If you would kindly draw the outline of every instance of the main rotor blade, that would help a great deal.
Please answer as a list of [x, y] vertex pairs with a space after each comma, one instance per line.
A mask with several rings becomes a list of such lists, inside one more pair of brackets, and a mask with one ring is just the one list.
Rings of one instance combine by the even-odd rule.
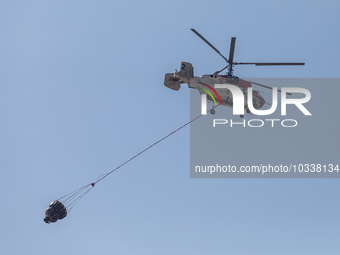
[[[261, 84], [251, 81], [248, 81], [251, 83], [262, 87], [267, 88], [272, 90], [274, 88]], [[287, 93], [289, 95], [293, 95], [291, 93]], [[282, 91], [278, 89], [278, 92], [280, 92]]]
[[234, 53], [235, 47], [236, 37], [232, 37], [231, 40], [229, 55], [229, 60], [228, 62], [230, 66], [229, 68], [228, 75], [231, 76], [232, 76], [233, 70], [232, 71], [233, 67], [233, 63]]
[[213, 49], [224, 59], [228, 62], [228, 59], [225, 58], [212, 44], [208, 41], [199, 33], [194, 29], [192, 28], [190, 29], [198, 36]]
[[232, 64], [233, 63], [234, 53], [235, 47], [236, 37], [232, 37], [231, 40], [229, 55], [229, 64]]
[[221, 72], [230, 66], [231, 65], [227, 65], [227, 66], [220, 70], [213, 73], [213, 74], [217, 74]]
[[236, 62], [232, 64], [239, 65], [252, 65], [261, 66], [278, 65], [305, 65], [305, 63], [295, 63], [279, 62], [278, 63], [266, 62], [268, 63], [264, 62], [265, 63], [257, 62], [238, 62], [240, 63], [238, 63]]

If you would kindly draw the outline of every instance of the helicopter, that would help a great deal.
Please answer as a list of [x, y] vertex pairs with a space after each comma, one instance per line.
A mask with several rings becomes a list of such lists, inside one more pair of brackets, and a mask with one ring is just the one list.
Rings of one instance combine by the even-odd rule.
[[[188, 88], [197, 89], [201, 95], [205, 94], [209, 95], [208, 101], [216, 103], [214, 107], [210, 110], [210, 114], [215, 114], [215, 107], [218, 105], [233, 107], [233, 100], [232, 93], [227, 89], [215, 89], [215, 84], [231, 84], [236, 86], [241, 89], [244, 95], [244, 107], [247, 113], [250, 113], [247, 103], [247, 90], [252, 87], [253, 84], [259, 86], [269, 89], [273, 88], [256, 82], [254, 82], [245, 80], [233, 75], [233, 66], [238, 65], [273, 66], [286, 65], [305, 65], [305, 63], [285, 62], [234, 62], [234, 56], [236, 37], [231, 38], [229, 57], [228, 59], [224, 56], [207, 40], [198, 32], [192, 28], [190, 29], [224, 59], [228, 63], [225, 67], [211, 74], [206, 74], [199, 77], [194, 77], [194, 70], [192, 64], [188, 62], [181, 62], [180, 71], [175, 70], [174, 73], [165, 73], [164, 85], [173, 90], [177, 91], [181, 88], [181, 84], [184, 83], [188, 84]], [[253, 97], [252, 99], [254, 108], [258, 110], [263, 107], [266, 103], [265, 99], [263, 98], [258, 90], [253, 90]], [[226, 69], [228, 70], [224, 76], [219, 74]], [[243, 118], [244, 114], [239, 116]], [[286, 94], [290, 95], [292, 94], [288, 93]]]

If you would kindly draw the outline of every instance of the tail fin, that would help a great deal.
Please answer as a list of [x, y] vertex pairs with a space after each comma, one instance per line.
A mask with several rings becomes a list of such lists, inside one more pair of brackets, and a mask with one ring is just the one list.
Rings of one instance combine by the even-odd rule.
[[181, 76], [182, 76], [188, 79], [189, 80], [194, 77], [194, 73], [193, 68], [191, 63], [185, 62], [181, 62], [181, 67], [180, 72]]
[[185, 62], [181, 62], [181, 68], [179, 72], [176, 71], [175, 73], [167, 73], [165, 76], [164, 85], [169, 88], [177, 91], [178, 90], [180, 89], [181, 85], [181, 83], [185, 83], [189, 84], [190, 82], [190, 78], [193, 78], [193, 68], [191, 63]]
[[175, 78], [173, 73], [167, 73], [165, 76], [164, 85], [169, 88], [177, 91], [180, 89], [180, 85], [181, 83], [179, 79], [179, 78], [176, 77]]

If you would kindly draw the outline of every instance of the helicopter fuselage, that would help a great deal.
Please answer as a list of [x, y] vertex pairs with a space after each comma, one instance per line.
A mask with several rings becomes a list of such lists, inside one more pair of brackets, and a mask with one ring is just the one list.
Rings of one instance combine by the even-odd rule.
[[[238, 87], [242, 92], [244, 96], [244, 107], [249, 113], [248, 104], [248, 88], [252, 88], [252, 83], [234, 76], [214, 74], [203, 75], [199, 77], [194, 76], [194, 73], [192, 64], [187, 62], [182, 62], [180, 71], [176, 71], [173, 73], [168, 73], [165, 75], [164, 84], [167, 87], [173, 90], [178, 91], [181, 87], [181, 83], [187, 83], [189, 88], [197, 89], [200, 94], [207, 94], [207, 100], [215, 102], [215, 106], [219, 104], [222, 105], [232, 107], [233, 105], [233, 96], [229, 89], [214, 88], [216, 84], [230, 84]], [[254, 90], [252, 94], [252, 99], [253, 105], [255, 109], [260, 109], [265, 103], [265, 101], [258, 91]]]
[[[236, 86], [240, 88], [244, 95], [244, 105], [245, 109], [248, 109], [247, 96], [247, 89], [253, 87], [251, 83], [245, 80], [241, 79], [237, 77], [232, 77], [225, 75], [210, 74], [212, 75], [203, 75], [200, 77], [193, 77], [189, 79], [188, 87], [193, 89], [197, 89], [200, 94], [208, 94], [208, 101], [212, 101], [217, 104], [220, 104], [222, 101], [222, 105], [232, 107], [233, 105], [233, 97], [231, 92], [227, 89], [223, 89], [215, 88], [215, 84], [230, 84]], [[257, 90], [253, 90], [253, 105], [256, 110], [262, 108], [265, 103], [264, 99]]]

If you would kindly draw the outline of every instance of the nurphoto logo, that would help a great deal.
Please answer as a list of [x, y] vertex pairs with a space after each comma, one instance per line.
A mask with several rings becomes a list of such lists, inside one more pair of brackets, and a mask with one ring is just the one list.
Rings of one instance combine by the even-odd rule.
[[[272, 114], [277, 110], [278, 104], [278, 88], [273, 87], [272, 92], [272, 103], [270, 109], [263, 110], [255, 109], [259, 107], [254, 106], [253, 95], [253, 89], [250, 87], [243, 91], [237, 86], [229, 84], [215, 84], [215, 89], [226, 89], [232, 95], [233, 103], [232, 101], [233, 115], [239, 115], [243, 118], [245, 109], [250, 113], [261, 116], [267, 116]], [[292, 87], [283, 87], [281, 90], [281, 116], [287, 116], [287, 105], [295, 105], [305, 116], [309, 116], [313, 115], [302, 105], [310, 101], [311, 95], [310, 91], [304, 88]], [[253, 127], [261, 127], [265, 125], [265, 123], [271, 123], [271, 127], [274, 127], [276, 122], [280, 122], [282, 127], [296, 127], [299, 123], [294, 119], [264, 119], [266, 120], [258, 119], [251, 119], [247, 121], [237, 122], [232, 120], [222, 119], [213, 119], [213, 127], [230, 123], [230, 127], [237, 125]], [[214, 97], [210, 92], [201, 94], [201, 114], [206, 116], [207, 110], [207, 95], [214, 99]], [[305, 96], [301, 98], [287, 98], [287, 94], [291, 96], [291, 93], [299, 93]], [[220, 101], [220, 97], [214, 88], [210, 89], [215, 93]], [[214, 100], [215, 106], [217, 105], [215, 100]]]

